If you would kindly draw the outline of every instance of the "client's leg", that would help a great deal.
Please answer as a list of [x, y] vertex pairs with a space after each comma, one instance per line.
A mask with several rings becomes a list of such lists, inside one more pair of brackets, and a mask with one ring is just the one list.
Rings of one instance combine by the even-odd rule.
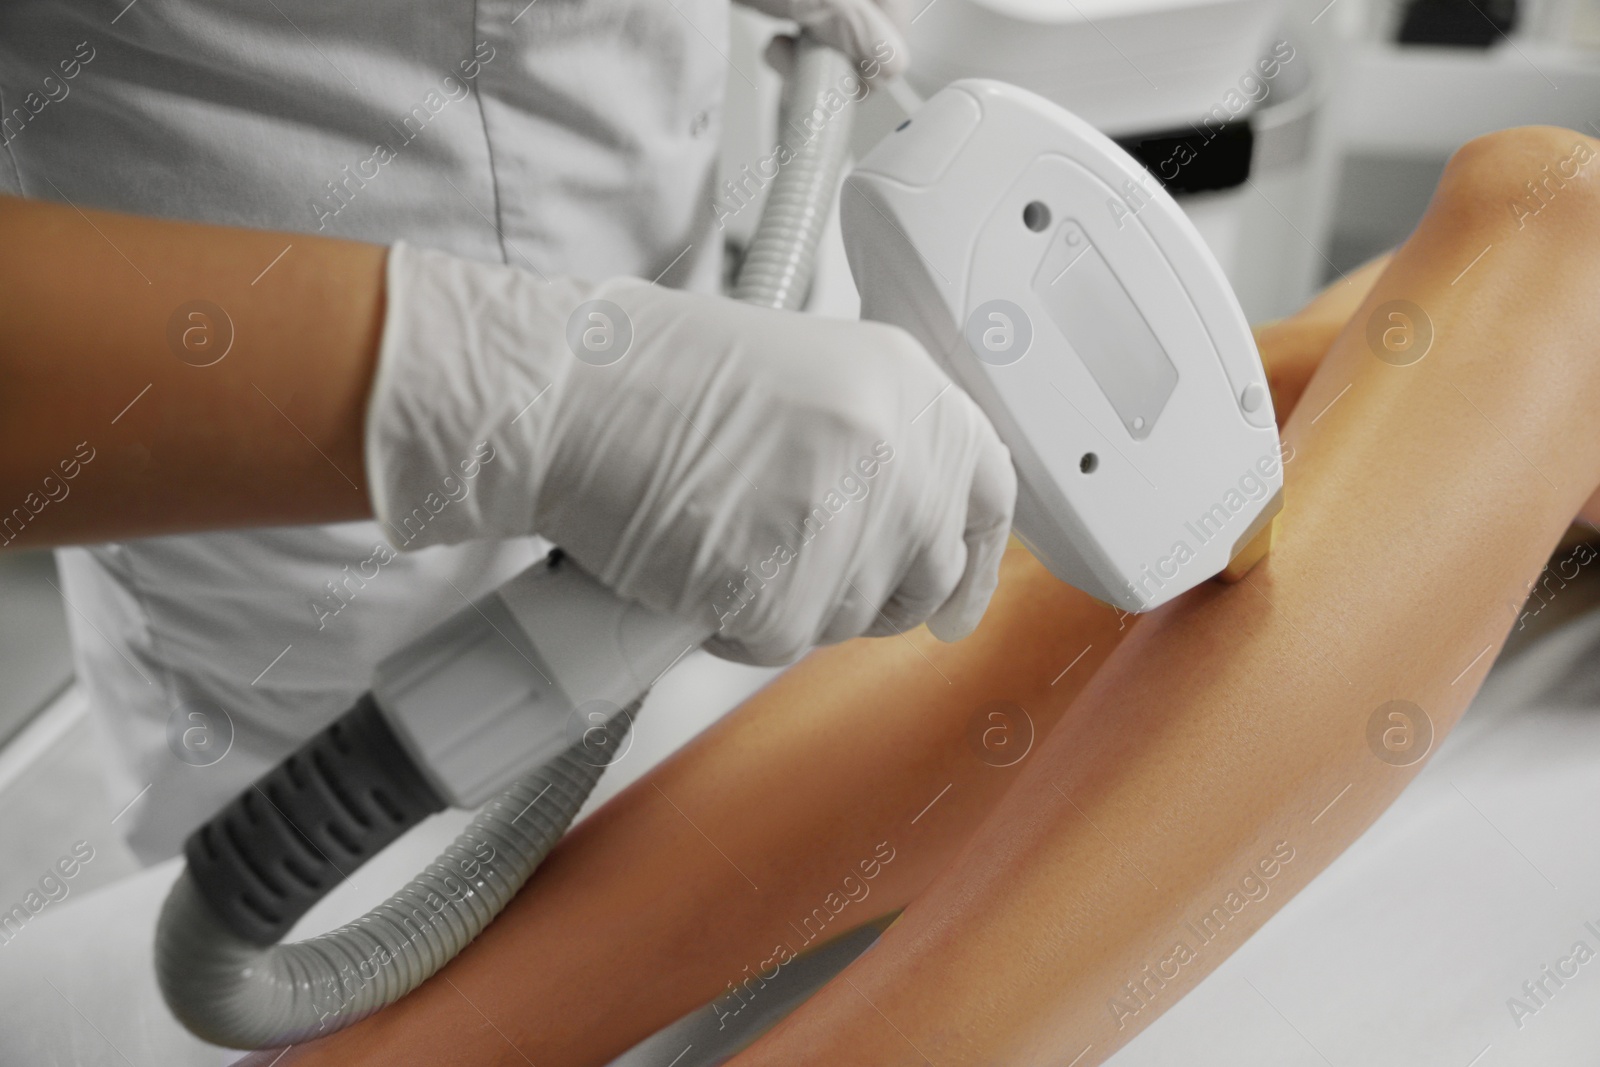
[[[1209, 586], [1151, 615], [1115, 652], [967, 846], [875, 948], [738, 1060], [737, 1064], [1095, 1064], [1171, 1005], [1357, 837], [1417, 771], [1422, 748], [1453, 725], [1492, 662], [1528, 585], [1600, 477], [1600, 255], [1600, 184], [1596, 142], [1564, 130], [1512, 131], [1472, 143], [1451, 162], [1423, 224], [1396, 256], [1328, 355], [1288, 425], [1287, 501], [1276, 552], [1240, 586]], [[1507, 210], [1532, 181], [1557, 171], [1566, 179], [1533, 220]], [[1399, 333], [1425, 330], [1431, 319], [1431, 349]]]
[[1291, 317], [1256, 326], [1254, 334], [1264, 362], [1280, 428], [1293, 409], [1335, 338], [1358, 309], [1389, 262], [1391, 255], [1385, 254], [1369, 262], [1330, 286]]
[[[1133, 621], [1056, 581], [1023, 550], [1007, 555], [999, 591], [978, 633], [956, 646], [943, 645], [921, 630], [904, 638], [855, 642], [816, 653], [570, 835], [501, 919], [462, 958], [396, 1009], [276, 1061], [276, 1065], [499, 1063], [599, 1063], [683, 1012], [720, 997], [712, 1010], [731, 1011], [764, 992], [760, 972], [797, 950], [903, 905], [948, 861], [1014, 776], [1031, 727], [1036, 747]], [[1289, 320], [1262, 329], [1259, 340], [1283, 414], [1373, 277], [1358, 272]], [[894, 852], [887, 865], [878, 858], [880, 843]]]
[[760, 997], [786, 951], [803, 950], [904, 905], [945, 865], [1016, 774], [1031, 732], [1043, 737], [1133, 620], [1054, 580], [1024, 551], [1015, 547], [1005, 558], [1000, 589], [978, 632], [956, 645], [941, 644], [922, 631], [899, 638], [862, 640], [820, 651], [796, 666], [574, 830], [480, 941], [402, 1004], [321, 1042], [264, 1065], [537, 1064], [542, 1067], [603, 1063], [669, 1022], [711, 1000], [722, 1014]]

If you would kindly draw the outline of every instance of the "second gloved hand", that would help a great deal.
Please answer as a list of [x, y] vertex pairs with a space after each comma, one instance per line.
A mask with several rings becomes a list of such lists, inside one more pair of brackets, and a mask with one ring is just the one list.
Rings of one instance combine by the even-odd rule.
[[893, 77], [903, 73], [909, 60], [905, 39], [911, 20], [909, 0], [739, 0], [746, 6], [776, 18], [796, 21], [802, 31], [839, 50], [861, 65], [880, 63], [883, 74]]
[[907, 334], [891, 327], [769, 310], [622, 279], [590, 286], [399, 245], [389, 255], [387, 320], [367, 424], [366, 460], [376, 515], [410, 548], [488, 537], [547, 536], [613, 590], [658, 610], [703, 619], [718, 627], [709, 649], [754, 664], [789, 662], [814, 644], [904, 630], [926, 621], [944, 639], [962, 637], [976, 625], [993, 591], [1010, 524], [1016, 482], [1007, 451], [981, 411]]

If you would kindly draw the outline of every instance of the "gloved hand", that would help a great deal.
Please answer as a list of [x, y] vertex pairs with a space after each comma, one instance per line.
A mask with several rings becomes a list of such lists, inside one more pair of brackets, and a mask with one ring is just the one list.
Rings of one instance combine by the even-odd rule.
[[802, 31], [839, 50], [858, 62], [880, 62], [884, 76], [895, 77], [903, 72], [910, 59], [905, 39], [910, 27], [910, 0], [738, 0], [749, 7], [773, 17], [797, 22]]
[[404, 549], [482, 538], [544, 534], [612, 589], [647, 606], [721, 626], [708, 648], [727, 658], [768, 665], [792, 661], [813, 644], [901, 631], [926, 620], [939, 636], [952, 641], [975, 628], [995, 587], [1017, 490], [1009, 455], [984, 415], [909, 335], [893, 327], [775, 311], [624, 279], [593, 285], [562, 279], [546, 282], [520, 270], [396, 244], [389, 256], [386, 322], [366, 426], [365, 460], [375, 512]]

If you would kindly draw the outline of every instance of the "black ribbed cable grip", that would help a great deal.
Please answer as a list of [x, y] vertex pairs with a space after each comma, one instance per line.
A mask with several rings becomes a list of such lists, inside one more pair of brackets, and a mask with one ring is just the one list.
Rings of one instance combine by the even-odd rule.
[[187, 838], [184, 849], [190, 875], [219, 919], [238, 936], [262, 946], [278, 942], [301, 916], [348, 875], [416, 824], [446, 806], [400, 745], [369, 692], [352, 707], [234, 799]]

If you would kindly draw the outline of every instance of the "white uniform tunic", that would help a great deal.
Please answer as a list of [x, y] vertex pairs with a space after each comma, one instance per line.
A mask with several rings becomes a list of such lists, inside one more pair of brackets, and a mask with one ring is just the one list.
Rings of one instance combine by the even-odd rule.
[[[10, 0], [0, 7], [0, 191], [90, 207], [389, 243], [399, 238], [475, 258], [592, 278], [629, 273], [688, 288], [711, 289], [720, 269], [710, 204], [726, 53], [726, 0], [344, 0], [110, 0]], [[375, 661], [532, 561], [546, 547], [532, 541], [428, 549], [391, 558], [376, 524], [363, 523], [154, 538], [59, 552], [78, 671], [114, 754], [111, 789], [117, 807], [139, 796], [116, 823], [146, 862], [176, 853], [186, 833], [365, 690]], [[81, 433], [92, 447], [110, 426], [88, 424]]]

